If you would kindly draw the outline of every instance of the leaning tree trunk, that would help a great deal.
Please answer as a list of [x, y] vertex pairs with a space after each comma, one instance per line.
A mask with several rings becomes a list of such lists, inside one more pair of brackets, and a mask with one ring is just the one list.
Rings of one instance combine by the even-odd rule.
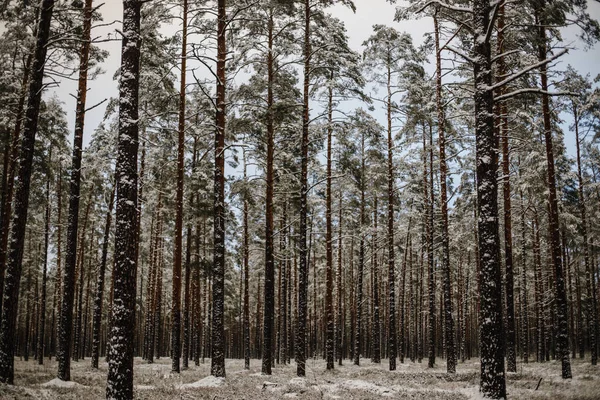
[[490, 0], [476, 0], [473, 5], [474, 27], [474, 59], [478, 61], [473, 64], [475, 89], [474, 97], [475, 105], [475, 122], [477, 170], [477, 197], [479, 216], [478, 220], [480, 271], [480, 336], [481, 370], [480, 386], [484, 396], [494, 399], [506, 398], [506, 388], [504, 364], [504, 337], [502, 313], [500, 258], [500, 245], [498, 215], [498, 192], [497, 171], [498, 167], [497, 138], [495, 134], [493, 110], [494, 106], [494, 95], [492, 89], [492, 74], [491, 47], [488, 35], [490, 20]]
[[[556, 314], [558, 325], [557, 348], [561, 358], [563, 380], [572, 377], [569, 355], [567, 303], [562, 260], [560, 248], [560, 232], [556, 186], [555, 166], [553, 148], [552, 130], [548, 89], [547, 64], [543, 63], [540, 67], [542, 96], [542, 108], [547, 164], [547, 185], [548, 189], [549, 213], [550, 246], [555, 278], [555, 294]], [[546, 33], [545, 21], [540, 17], [541, 9], [537, 11], [536, 18], [538, 22], [538, 56], [540, 63], [547, 59]], [[544, 1], [542, 0], [540, 8], [545, 6]]]
[[116, 168], [116, 181], [117, 197], [116, 202], [115, 261], [113, 272], [113, 285], [112, 324], [110, 332], [109, 362], [106, 394], [108, 399], [133, 399], [133, 368], [135, 317], [136, 285], [137, 262], [136, 258], [138, 173], [137, 169], [138, 137], [139, 132], [138, 119], [138, 102], [140, 67], [140, 9], [142, 3], [138, 0], [123, 0], [123, 33], [120, 86], [119, 132]]
[[297, 323], [295, 349], [297, 368], [297, 375], [303, 378], [306, 374], [306, 339], [307, 305], [308, 271], [307, 259], [308, 255], [307, 250], [307, 223], [308, 169], [309, 109], [310, 61], [311, 59], [310, 26], [311, 15], [310, 6], [310, 0], [304, 0], [305, 13], [304, 24], [304, 71], [303, 94], [303, 121], [301, 147], [300, 212], [300, 239], [298, 244], [299, 250], [298, 290]]
[[225, 348], [224, 325], [224, 291], [225, 269], [225, 202], [224, 189], [225, 179], [224, 175], [226, 111], [225, 87], [226, 83], [225, 68], [227, 52], [226, 47], [226, 29], [227, 21], [225, 0], [218, 0], [217, 52], [217, 80], [215, 150], [214, 201], [214, 251], [212, 292], [212, 321], [211, 374], [216, 377], [225, 377]]
[[4, 292], [2, 300], [2, 316], [0, 328], [0, 382], [13, 384], [14, 378], [14, 352], [15, 348], [17, 313], [25, 234], [28, 210], [35, 138], [37, 132], [39, 111], [43, 86], [44, 69], [53, 8], [55, 0], [42, 0], [38, 26], [35, 51], [29, 88], [23, 135], [19, 155], [19, 164], [14, 201], [14, 214], [12, 222], [10, 235], [11, 239], [5, 269]]
[[94, 303], [92, 335], [92, 359], [91, 364], [93, 368], [97, 369], [100, 355], [100, 337], [104, 288], [105, 274], [108, 252], [108, 243], [110, 235], [113, 205], [114, 206], [115, 189], [112, 188], [106, 217], [101, 256], [101, 261], [99, 267], [98, 266], [96, 289], [94, 299]]
[[70, 380], [70, 366], [72, 346], [73, 312], [75, 289], [75, 271], [77, 255], [77, 240], [79, 215], [81, 169], [84, 124], [86, 107], [87, 83], [92, 11], [92, 0], [86, 0], [84, 11], [84, 22], [80, 55], [79, 75], [72, 162], [70, 182], [69, 208], [67, 232], [67, 242], [65, 264], [62, 282], [62, 302], [59, 318], [58, 350], [57, 354], [58, 364], [58, 378], [66, 381]]
[[183, 213], [184, 169], [185, 137], [186, 71], [187, 25], [187, 17], [188, 7], [187, 0], [183, 0], [183, 10], [182, 17], [183, 21], [182, 42], [179, 106], [178, 137], [177, 168], [176, 209], [174, 246], [173, 255], [174, 259], [173, 263], [171, 321], [171, 348], [172, 372], [180, 373], [181, 341], [181, 305], [182, 241]]

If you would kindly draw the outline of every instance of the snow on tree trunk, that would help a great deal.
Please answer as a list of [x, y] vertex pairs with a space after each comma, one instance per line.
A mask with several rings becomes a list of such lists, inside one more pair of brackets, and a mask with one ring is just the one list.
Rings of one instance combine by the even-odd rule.
[[138, 102], [140, 67], [140, 11], [142, 3], [137, 0], [123, 0], [123, 32], [119, 102], [119, 132], [117, 149], [116, 176], [117, 196], [116, 200], [115, 237], [115, 263], [113, 271], [114, 295], [111, 309], [112, 317], [112, 325], [110, 329], [109, 360], [106, 395], [108, 399], [133, 399], [133, 366], [137, 261], [136, 258], [138, 173], [137, 169], [138, 139], [139, 129]]
[[267, 74], [267, 133], [266, 178], [265, 233], [265, 268], [264, 291], [263, 337], [262, 360], [262, 373], [266, 375], [271, 375], [271, 369], [273, 361], [273, 342], [275, 307], [275, 298], [274, 247], [273, 197], [274, 189], [274, 153], [275, 149], [274, 134], [273, 85], [274, 78], [273, 35], [273, 16], [272, 9], [270, 9], [269, 18], [267, 22], [268, 28]]
[[326, 187], [326, 279], [325, 308], [325, 347], [326, 369], [330, 370], [334, 368], [334, 322], [333, 299], [333, 260], [332, 237], [332, 195], [331, 191], [332, 179], [331, 175], [332, 171], [332, 146], [333, 124], [333, 89], [329, 86], [328, 93], [327, 122], [327, 152]]
[[218, 0], [217, 52], [217, 82], [216, 113], [214, 195], [214, 251], [212, 292], [212, 337], [211, 360], [211, 374], [216, 377], [225, 377], [225, 347], [224, 324], [224, 291], [225, 269], [225, 198], [224, 193], [225, 175], [224, 177], [226, 110], [225, 87], [226, 83], [225, 68], [227, 54], [226, 47], [226, 25], [227, 21], [225, 0]]
[[493, 109], [494, 105], [494, 97], [492, 89], [492, 68], [490, 39], [487, 35], [490, 28], [490, 0], [476, 0], [473, 4], [474, 45], [473, 49], [475, 119], [477, 180], [478, 228], [480, 267], [480, 333], [481, 371], [480, 384], [484, 397], [495, 399], [506, 398], [506, 388], [504, 364], [504, 334], [502, 317], [500, 244], [498, 214], [498, 190], [497, 173], [498, 167], [497, 138], [495, 134]]
[[[38, 126], [38, 120], [43, 84], [43, 78], [54, 0], [43, 0], [41, 4], [38, 24], [35, 50], [29, 87], [23, 134], [19, 154], [19, 164], [16, 182], [14, 201], [14, 213], [11, 225], [10, 235], [11, 239], [6, 261], [6, 265], [1, 267], [5, 272], [2, 302], [2, 316], [0, 328], [0, 382], [13, 384], [14, 376], [14, 358], [16, 335], [17, 313], [22, 266], [24, 243], [28, 209], [35, 139]], [[7, 213], [4, 218], [9, 218]]]
[[57, 353], [58, 367], [58, 378], [66, 381], [70, 380], [70, 368], [73, 322], [73, 311], [75, 292], [75, 271], [77, 259], [77, 240], [79, 217], [81, 167], [87, 86], [88, 64], [89, 59], [92, 10], [92, 0], [86, 0], [84, 11], [84, 23], [80, 56], [79, 75], [74, 138], [70, 182], [69, 207], [66, 246], [65, 266], [63, 271], [61, 308], [59, 319], [58, 349]]
[[303, 109], [301, 151], [300, 204], [300, 237], [298, 245], [299, 249], [298, 292], [297, 319], [297, 324], [295, 350], [295, 355], [297, 366], [297, 375], [303, 378], [306, 374], [306, 337], [307, 331], [306, 327], [307, 319], [308, 260], [307, 243], [307, 225], [308, 167], [309, 113], [310, 65], [311, 54], [310, 33], [310, 23], [311, 19], [310, 0], [304, 0], [304, 7], [305, 14], [304, 23], [304, 56]]

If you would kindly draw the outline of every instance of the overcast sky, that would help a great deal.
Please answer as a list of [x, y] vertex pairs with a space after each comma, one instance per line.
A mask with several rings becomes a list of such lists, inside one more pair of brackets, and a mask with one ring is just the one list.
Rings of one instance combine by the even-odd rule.
[[[373, 24], [386, 24], [411, 34], [416, 44], [421, 43], [423, 34], [432, 30], [432, 21], [426, 18], [416, 21], [403, 21], [399, 23], [393, 21], [396, 5], [389, 4], [386, 0], [354, 0], [356, 7], [356, 14], [346, 7], [339, 5], [329, 8], [332, 14], [345, 22], [351, 47], [355, 50], [362, 51], [362, 42], [371, 35]], [[113, 80], [113, 76], [120, 63], [120, 41], [100, 43], [99, 46], [109, 51], [110, 55], [102, 66], [106, 73], [89, 82], [88, 107], [96, 104], [106, 98], [118, 96], [117, 82]], [[593, 77], [600, 72], [600, 46], [596, 44], [594, 48], [585, 52], [581, 49], [571, 51], [561, 62], [571, 64], [583, 74], [590, 73]], [[57, 96], [65, 103], [70, 129], [74, 127], [75, 100], [73, 96], [76, 92], [76, 82], [65, 81], [56, 92]], [[88, 143], [92, 133], [104, 117], [105, 104], [90, 111], [86, 115], [84, 143]], [[122, 0], [106, 0], [101, 9], [105, 23], [113, 21], [120, 21], [122, 14]], [[120, 22], [111, 26], [97, 28], [92, 31], [92, 37], [105, 37], [110, 32], [115, 37], [115, 29], [120, 29]], [[595, 19], [600, 20], [600, 2], [588, 0], [588, 11]], [[565, 32], [565, 39], [567, 43], [572, 42], [576, 45], [574, 28]], [[570, 154], [574, 143], [567, 136], [567, 144]], [[172, 32], [179, 27], [164, 27], [164, 29]]]

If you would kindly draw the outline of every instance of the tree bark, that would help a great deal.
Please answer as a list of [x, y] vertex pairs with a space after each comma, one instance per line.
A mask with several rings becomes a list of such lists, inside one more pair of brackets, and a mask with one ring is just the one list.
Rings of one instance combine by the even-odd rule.
[[[558, 325], [557, 346], [561, 359], [563, 380], [572, 377], [569, 355], [568, 338], [568, 326], [567, 303], [560, 246], [560, 232], [556, 186], [555, 166], [553, 148], [552, 129], [550, 111], [549, 97], [547, 93], [542, 95], [542, 109], [544, 128], [544, 135], [546, 147], [547, 169], [547, 180], [549, 208], [550, 247], [555, 276], [555, 299]], [[538, 22], [538, 57], [540, 62], [547, 59], [546, 31], [545, 22], [541, 16], [541, 11], [545, 5], [545, 1], [541, 0], [540, 9], [535, 11]], [[547, 92], [548, 88], [547, 65], [542, 63], [540, 70], [542, 91]]]
[[476, 62], [473, 64], [475, 89], [474, 99], [475, 103], [475, 121], [477, 172], [477, 196], [479, 216], [478, 220], [480, 271], [480, 313], [481, 389], [484, 396], [494, 399], [506, 398], [506, 388], [504, 364], [504, 335], [502, 313], [500, 257], [500, 247], [498, 213], [498, 191], [497, 172], [498, 166], [497, 139], [494, 128], [494, 93], [489, 89], [492, 85], [491, 43], [487, 35], [490, 23], [490, 12], [491, 6], [489, 0], [476, 0], [473, 5], [474, 29], [474, 43], [473, 51]]
[[273, 166], [274, 160], [274, 126], [273, 103], [273, 82], [274, 78], [273, 61], [273, 10], [269, 9], [268, 28], [267, 71], [268, 78], [267, 85], [267, 119], [266, 123], [267, 135], [266, 182], [265, 231], [265, 262], [263, 332], [262, 365], [262, 374], [267, 375], [271, 375], [271, 368], [273, 361], [272, 347], [274, 343], [273, 337], [274, 331], [275, 300], [274, 243], [273, 206], [274, 176]]
[[[46, 204], [44, 228], [44, 248], [42, 276], [42, 282], [38, 328], [37, 358], [39, 366], [43, 364], [45, 334], [46, 312], [46, 297], [47, 275], [47, 268], [50, 228], [50, 174], [48, 174], [46, 185]], [[51, 161], [51, 152], [49, 158]]]
[[332, 147], [333, 125], [333, 90], [331, 86], [328, 89], [328, 101], [327, 116], [328, 120], [327, 131], [327, 151], [326, 190], [326, 282], [325, 305], [326, 325], [325, 342], [326, 370], [334, 369], [334, 327], [333, 294], [333, 260], [332, 237], [332, 179], [331, 175], [332, 171]]
[[14, 201], [14, 213], [12, 221], [10, 234], [11, 240], [5, 267], [4, 291], [2, 301], [2, 318], [0, 328], [0, 382], [13, 384], [14, 378], [14, 357], [19, 290], [22, 268], [23, 251], [28, 210], [35, 138], [37, 132], [39, 111], [43, 86], [43, 78], [54, 0], [42, 0], [41, 8], [37, 31], [36, 44], [29, 87], [29, 96], [27, 102], [23, 135], [19, 153], [19, 164]]
[[96, 288], [94, 300], [93, 322], [92, 333], [92, 359], [91, 364], [93, 368], [97, 369], [100, 355], [100, 337], [104, 288], [105, 274], [108, 252], [108, 244], [110, 237], [110, 233], [115, 194], [115, 188], [112, 187], [106, 216], [102, 248], [101, 261], [98, 267]]
[[120, 88], [119, 131], [116, 170], [116, 182], [117, 196], [116, 200], [115, 263], [113, 274], [114, 295], [112, 309], [112, 325], [110, 333], [109, 363], [107, 382], [107, 399], [133, 399], [133, 363], [135, 319], [136, 282], [137, 262], [136, 258], [138, 173], [137, 169], [138, 139], [139, 130], [138, 121], [138, 102], [140, 67], [140, 11], [142, 3], [137, 0], [123, 0], [123, 33]]
[[58, 378], [65, 381], [70, 381], [70, 368], [74, 297], [75, 283], [75, 271], [77, 259], [77, 240], [79, 217], [81, 167], [86, 100], [87, 90], [88, 60], [89, 61], [91, 23], [92, 13], [92, 0], [86, 0], [84, 8], [84, 23], [80, 56], [79, 75], [74, 137], [70, 184], [69, 207], [67, 234], [67, 241], [65, 265], [63, 273], [61, 310], [59, 320], [59, 334], [57, 358], [58, 362]]
[[591, 265], [590, 256], [590, 250], [587, 226], [587, 212], [585, 200], [585, 188], [582, 171], [580, 146], [579, 125], [579, 115], [577, 105], [573, 103], [572, 107], [574, 120], [576, 146], [577, 166], [579, 209], [581, 217], [581, 232], [583, 240], [584, 262], [586, 273], [587, 306], [588, 322], [588, 331], [592, 365], [597, 365], [598, 352], [597, 351], [597, 337], [596, 333], [598, 321], [596, 291], [596, 287], [594, 283], [594, 272]]
[[438, 122], [438, 131], [440, 182], [440, 203], [442, 222], [441, 227], [442, 253], [443, 293], [444, 311], [444, 331], [447, 365], [447, 373], [456, 373], [456, 353], [454, 335], [454, 326], [452, 296], [452, 289], [450, 267], [450, 255], [448, 214], [447, 183], [447, 167], [445, 145], [446, 147], [445, 130], [445, 111], [443, 106], [442, 87], [441, 52], [439, 40], [439, 26], [436, 12], [434, 15], [434, 27], [436, 50], [436, 102]]
[[304, 61], [303, 102], [302, 137], [301, 142], [300, 215], [300, 239], [298, 244], [299, 250], [298, 292], [297, 323], [295, 350], [297, 368], [297, 375], [303, 378], [306, 374], [306, 339], [308, 271], [307, 257], [308, 259], [307, 244], [307, 221], [308, 171], [309, 117], [309, 99], [311, 54], [310, 33], [310, 23], [311, 19], [310, 0], [304, 0], [304, 46], [303, 55]]
[[225, 178], [224, 173], [225, 147], [226, 109], [225, 87], [226, 83], [225, 68], [227, 54], [226, 45], [226, 27], [227, 21], [225, 0], [218, 0], [217, 52], [217, 80], [215, 150], [214, 201], [214, 251], [212, 292], [212, 327], [211, 374], [216, 377], [225, 377], [224, 299], [225, 261], [225, 201], [224, 190]]

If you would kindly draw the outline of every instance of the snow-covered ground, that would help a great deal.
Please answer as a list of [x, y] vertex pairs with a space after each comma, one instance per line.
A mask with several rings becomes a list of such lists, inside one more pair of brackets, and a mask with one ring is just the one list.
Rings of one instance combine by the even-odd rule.
[[[172, 374], [170, 359], [163, 358], [150, 365], [136, 357], [135, 364], [135, 394], [137, 399], [285, 399], [289, 398], [306, 399], [425, 399], [456, 400], [481, 398], [478, 390], [479, 366], [477, 358], [457, 365], [458, 374], [451, 376], [445, 373], [445, 363], [439, 359], [435, 369], [427, 369], [427, 362], [398, 364], [398, 370], [389, 373], [385, 359], [381, 364], [374, 364], [365, 359], [358, 368], [346, 360], [345, 365], [329, 372], [325, 370], [325, 362], [321, 360], [308, 360], [306, 378], [297, 378], [295, 365], [275, 365], [272, 376], [262, 376], [260, 372], [261, 360], [252, 360], [250, 372], [243, 369], [243, 360], [226, 360], [227, 378], [223, 380], [210, 377], [210, 359], [196, 368], [192, 363], [191, 368], [179, 374]], [[0, 385], [0, 399], [81, 399], [88, 400], [105, 398], [107, 363], [101, 363], [99, 371], [90, 368], [90, 359], [72, 363], [72, 379], [76, 384], [69, 384], [55, 379], [56, 362], [46, 360], [42, 367], [34, 361], [25, 362], [17, 360], [15, 364], [15, 386]], [[508, 393], [510, 399], [547, 399], [600, 400], [600, 366], [592, 367], [588, 360], [573, 360], [573, 379], [561, 380], [559, 362], [520, 364], [517, 373], [508, 375]]]

